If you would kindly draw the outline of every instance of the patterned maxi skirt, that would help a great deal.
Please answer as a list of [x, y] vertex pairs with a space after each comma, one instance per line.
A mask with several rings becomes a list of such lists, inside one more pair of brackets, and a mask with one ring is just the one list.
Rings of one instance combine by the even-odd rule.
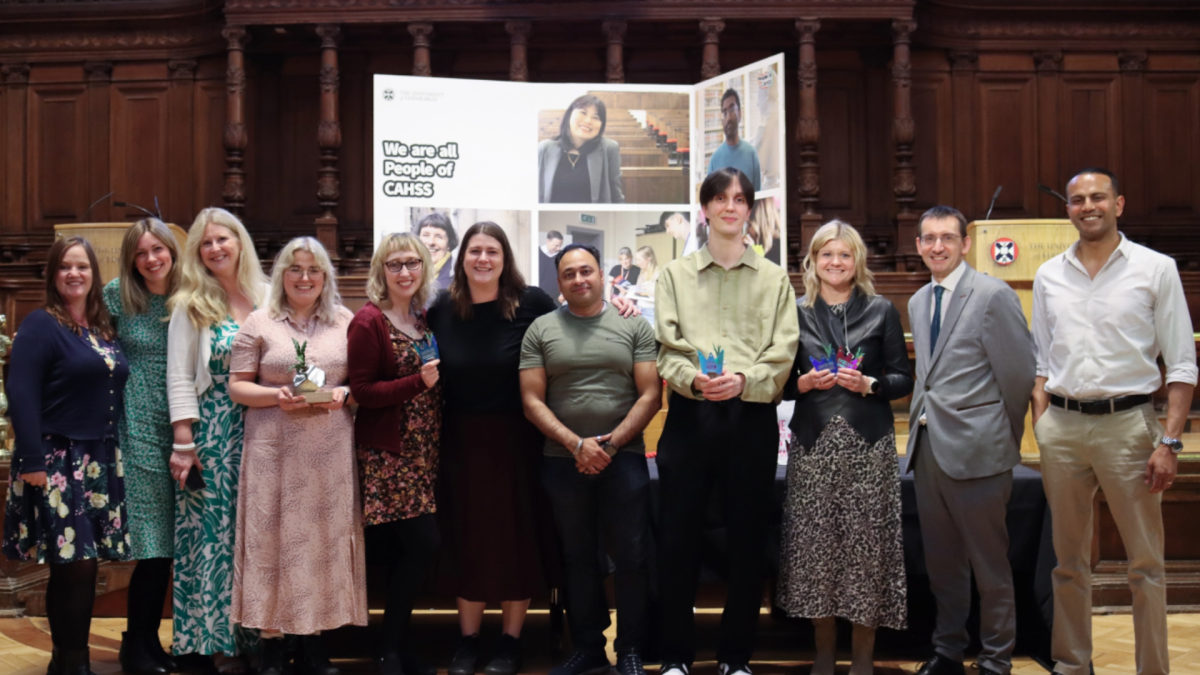
[[796, 445], [789, 454], [786, 495], [783, 516], [780, 569], [777, 603], [789, 616], [810, 618], [841, 617], [862, 626], [906, 629], [906, 582], [902, 543], [900, 486], [894, 431], [870, 445], [840, 416], [834, 416], [822, 431], [811, 450]]
[[47, 484], [43, 487], [31, 486], [14, 474], [10, 477], [6, 507], [2, 551], [9, 559], [21, 561], [35, 560], [39, 563], [67, 563], [86, 559], [129, 560], [131, 555], [126, 520], [125, 491], [120, 450], [115, 440], [74, 440], [58, 435], [46, 435], [43, 440], [46, 463]]

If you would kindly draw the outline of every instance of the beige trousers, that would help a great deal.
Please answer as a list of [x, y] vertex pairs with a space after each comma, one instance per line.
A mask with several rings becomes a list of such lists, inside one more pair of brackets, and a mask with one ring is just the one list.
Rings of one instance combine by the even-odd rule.
[[1165, 675], [1169, 672], [1166, 615], [1163, 524], [1161, 514], [1161, 495], [1151, 494], [1144, 480], [1145, 466], [1163, 433], [1151, 404], [1123, 412], [1105, 415], [1087, 415], [1052, 407], [1040, 418], [1034, 430], [1040, 448], [1044, 485], [1053, 520], [1053, 541], [1058, 566], [1053, 570], [1054, 610], [1052, 656], [1057, 663], [1055, 671], [1064, 675], [1087, 675], [1092, 653], [1091, 616], [1091, 544], [1093, 528], [1093, 499], [1098, 487], [1102, 489], [1129, 558], [1128, 577], [1132, 593], [1137, 674], [1142, 675]]

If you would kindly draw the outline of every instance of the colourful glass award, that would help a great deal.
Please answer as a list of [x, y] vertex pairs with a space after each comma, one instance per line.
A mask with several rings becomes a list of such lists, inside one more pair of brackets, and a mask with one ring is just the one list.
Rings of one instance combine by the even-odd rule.
[[436, 339], [431, 332], [427, 332], [422, 340], [413, 342], [415, 347], [423, 365], [440, 358]]
[[721, 375], [723, 371], [723, 366], [724, 350], [714, 345], [715, 355], [712, 352], [707, 355], [701, 352], [697, 352], [700, 364], [700, 371], [709, 377], [716, 377]]

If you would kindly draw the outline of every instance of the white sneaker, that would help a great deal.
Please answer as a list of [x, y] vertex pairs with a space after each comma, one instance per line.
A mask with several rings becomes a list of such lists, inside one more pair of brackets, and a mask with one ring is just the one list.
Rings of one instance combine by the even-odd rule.
[[751, 671], [748, 665], [742, 664], [734, 664], [720, 663], [718, 670], [719, 675], [752, 675]]
[[689, 670], [686, 665], [677, 663], [672, 663], [663, 665], [659, 675], [689, 675]]

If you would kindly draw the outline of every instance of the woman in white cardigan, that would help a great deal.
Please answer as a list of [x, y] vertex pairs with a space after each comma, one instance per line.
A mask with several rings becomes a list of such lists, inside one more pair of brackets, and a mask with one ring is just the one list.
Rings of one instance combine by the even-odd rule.
[[216, 207], [203, 210], [192, 224], [181, 260], [181, 276], [177, 292], [172, 297], [168, 341], [167, 392], [175, 442], [169, 468], [182, 489], [177, 491], [173, 605], [175, 654], [214, 655], [218, 671], [233, 674], [249, 669], [241, 655], [255, 638], [235, 628], [230, 619], [230, 596], [232, 589], [235, 509], [243, 440], [243, 410], [229, 396], [229, 368], [232, 342], [241, 322], [266, 298], [266, 281], [247, 230], [233, 214]]

